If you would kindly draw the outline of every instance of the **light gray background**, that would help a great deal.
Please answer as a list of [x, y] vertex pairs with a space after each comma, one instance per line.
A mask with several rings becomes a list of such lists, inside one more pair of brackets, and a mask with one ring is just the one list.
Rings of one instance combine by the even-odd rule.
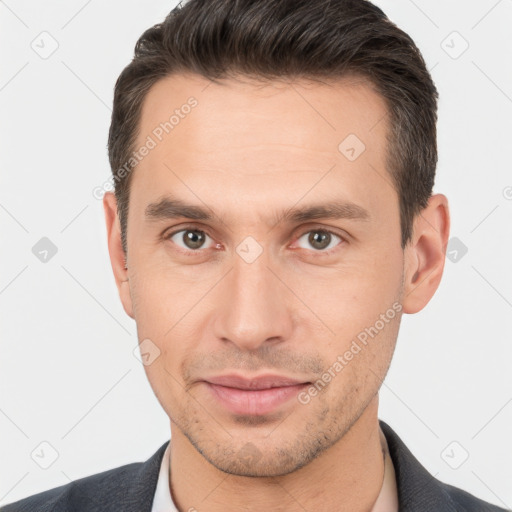
[[[2, 64], [0, 68], [1, 150], [0, 220], [2, 227], [0, 302], [2, 321], [0, 371], [0, 505], [121, 464], [146, 460], [170, 435], [168, 419], [155, 398], [133, 349], [137, 346], [135, 324], [122, 310], [108, 257], [102, 204], [91, 191], [110, 177], [106, 148], [113, 88], [117, 76], [131, 58], [135, 42], [144, 29], [162, 20], [177, 2], [93, 1], [44, 2], [7, 0], [0, 2]], [[445, 193], [451, 202], [452, 235], [469, 249], [465, 256], [458, 248], [457, 261], [447, 261], [442, 285], [428, 306], [417, 315], [404, 316], [393, 363], [381, 391], [380, 417], [389, 423], [433, 475], [501, 506], [512, 507], [512, 380], [510, 363], [512, 358], [512, 177], [510, 160], [512, 105], [512, 42], [509, 29], [512, 24], [512, 1], [381, 0], [376, 3], [419, 44], [440, 93], [438, 134], [439, 162], [435, 191]], [[31, 250], [42, 237], [48, 237], [58, 248], [57, 254], [43, 264]], [[44, 30], [59, 43], [58, 49], [44, 60], [30, 45], [51, 49], [51, 42]], [[52, 451], [44, 441], [58, 451], [58, 457], [47, 470], [38, 465], [51, 462]]]

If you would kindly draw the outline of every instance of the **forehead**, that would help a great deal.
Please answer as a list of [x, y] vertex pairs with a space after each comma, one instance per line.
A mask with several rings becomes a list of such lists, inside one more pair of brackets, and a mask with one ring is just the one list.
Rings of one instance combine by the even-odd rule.
[[[225, 79], [217, 83], [197, 75], [188, 73], [169, 76], [160, 80], [151, 87], [144, 100], [141, 112], [139, 138], [152, 132], [176, 114], [171, 122], [173, 139], [179, 140], [181, 134], [197, 137], [194, 141], [204, 143], [212, 142], [219, 148], [232, 147], [233, 139], [225, 139], [225, 135], [236, 135], [237, 141], [251, 143], [264, 142], [294, 146], [305, 149], [310, 147], [332, 149], [349, 133], [356, 133], [362, 141], [376, 143], [370, 133], [380, 124], [380, 130], [375, 131], [376, 139], [386, 126], [387, 108], [384, 100], [364, 77], [350, 76], [342, 79], [319, 83], [306, 80], [291, 82], [278, 81], [262, 82], [242, 76], [232, 79]], [[191, 102], [195, 103], [194, 107], [188, 107]]]
[[[372, 196], [371, 181], [382, 187], [382, 179], [386, 180], [386, 162], [388, 119], [385, 101], [364, 79], [355, 77], [324, 83], [307, 81], [258, 83], [245, 78], [241, 81], [230, 79], [215, 83], [197, 75], [181, 74], [160, 79], [149, 91], [143, 103], [136, 147], [140, 149], [150, 138], [152, 147], [133, 171], [131, 193], [136, 201], [153, 202], [166, 193], [181, 190], [188, 200], [224, 195], [227, 203], [243, 196], [245, 206], [257, 208], [270, 201], [276, 204], [297, 200], [310, 189], [309, 196], [333, 196], [334, 184], [340, 192], [336, 197], [355, 195], [368, 204], [377, 199]], [[388, 197], [392, 187], [387, 187]]]

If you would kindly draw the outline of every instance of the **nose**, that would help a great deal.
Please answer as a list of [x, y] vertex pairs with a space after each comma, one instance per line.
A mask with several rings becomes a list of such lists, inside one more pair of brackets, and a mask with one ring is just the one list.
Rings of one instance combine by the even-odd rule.
[[235, 344], [240, 349], [246, 351], [257, 350], [266, 344], [282, 342], [290, 338], [293, 326], [293, 302], [290, 291], [284, 284], [264, 252], [255, 261], [247, 262], [236, 253], [233, 258], [233, 267], [224, 280], [219, 290], [218, 305], [215, 322], [215, 333], [218, 339]]

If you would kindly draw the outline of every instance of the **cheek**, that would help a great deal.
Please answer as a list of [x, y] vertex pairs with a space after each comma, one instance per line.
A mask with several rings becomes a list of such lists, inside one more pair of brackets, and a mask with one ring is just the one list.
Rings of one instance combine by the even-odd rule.
[[328, 327], [332, 336], [344, 338], [355, 335], [359, 331], [374, 324], [394, 303], [400, 300], [401, 276], [399, 265], [387, 266], [361, 262], [361, 266], [349, 269], [345, 268], [326, 274], [309, 275], [301, 277], [297, 295], [302, 299], [305, 314], [311, 316], [311, 312]]
[[[141, 315], [142, 319], [137, 321], [137, 330], [140, 343], [140, 350], [145, 372], [154, 393], [162, 406], [169, 414], [187, 399], [186, 384], [183, 380], [182, 364], [196, 348], [186, 341], [194, 338], [193, 334], [187, 332], [181, 323], [162, 321], [163, 315], [162, 310], [155, 307], [147, 307]], [[144, 357], [144, 353], [149, 354], [149, 361]]]
[[371, 321], [359, 320], [343, 333], [323, 348], [323, 356], [326, 366], [322, 379], [331, 379], [333, 383], [331, 391], [325, 398], [338, 402], [352, 401], [353, 405], [364, 402], [366, 398], [372, 396], [380, 387], [386, 375], [394, 352], [400, 321], [400, 314], [394, 308], [390, 308], [383, 313], [383, 317], [378, 316]]
[[388, 256], [379, 259], [375, 256], [361, 260], [357, 267], [339, 270], [322, 280], [309, 278], [302, 281], [302, 286], [304, 301], [321, 321], [322, 327], [328, 326], [328, 330], [324, 329], [319, 347], [323, 354], [323, 358], [327, 365], [332, 365], [341, 355], [346, 378], [356, 379], [357, 375], [350, 373], [356, 368], [365, 375], [369, 372], [366, 368], [374, 368], [375, 372], [388, 364], [396, 343], [402, 308], [401, 301], [402, 275], [400, 255]]
[[174, 419], [177, 412], [182, 409], [182, 404], [186, 403], [188, 398], [187, 393], [178, 373], [178, 368], [169, 367], [170, 360], [163, 352], [152, 364], [144, 367], [145, 372], [150, 385], [157, 399], [162, 407], [170, 417]]
[[177, 269], [160, 265], [151, 265], [147, 263], [137, 266], [137, 270], [130, 282], [130, 291], [137, 325], [143, 329], [148, 337], [154, 336], [162, 337], [190, 310], [200, 297], [204, 286], [200, 283], [195, 283], [183, 278]]

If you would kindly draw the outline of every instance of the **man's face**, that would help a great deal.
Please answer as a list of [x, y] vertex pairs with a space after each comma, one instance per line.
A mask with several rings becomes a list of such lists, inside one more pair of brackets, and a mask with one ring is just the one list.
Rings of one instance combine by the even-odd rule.
[[[145, 368], [153, 390], [171, 420], [173, 431], [184, 435], [208, 461], [221, 470], [240, 475], [267, 476], [283, 475], [302, 467], [339, 440], [370, 405], [375, 406], [377, 392], [388, 369], [398, 333], [403, 286], [404, 257], [401, 241], [398, 197], [385, 166], [388, 122], [384, 100], [364, 83], [345, 80], [332, 85], [306, 83], [259, 85], [226, 81], [222, 86], [194, 76], [174, 76], [161, 80], [150, 90], [143, 106], [137, 149], [151, 137], [157, 144], [133, 171], [127, 231], [129, 293], [122, 296], [125, 308], [136, 320], [139, 340], [159, 348], [160, 355]], [[324, 382], [315, 393], [308, 384], [282, 402], [253, 406], [247, 392], [223, 401], [204, 380], [227, 373], [251, 377], [272, 373], [308, 383]], [[165, 197], [204, 209], [212, 218], [166, 217], [172, 209], [156, 207]], [[290, 216], [291, 210], [334, 204], [342, 205], [340, 218]], [[180, 121], [167, 134], [156, 128], [180, 108]], [[191, 95], [198, 101], [192, 109], [181, 109]]]

